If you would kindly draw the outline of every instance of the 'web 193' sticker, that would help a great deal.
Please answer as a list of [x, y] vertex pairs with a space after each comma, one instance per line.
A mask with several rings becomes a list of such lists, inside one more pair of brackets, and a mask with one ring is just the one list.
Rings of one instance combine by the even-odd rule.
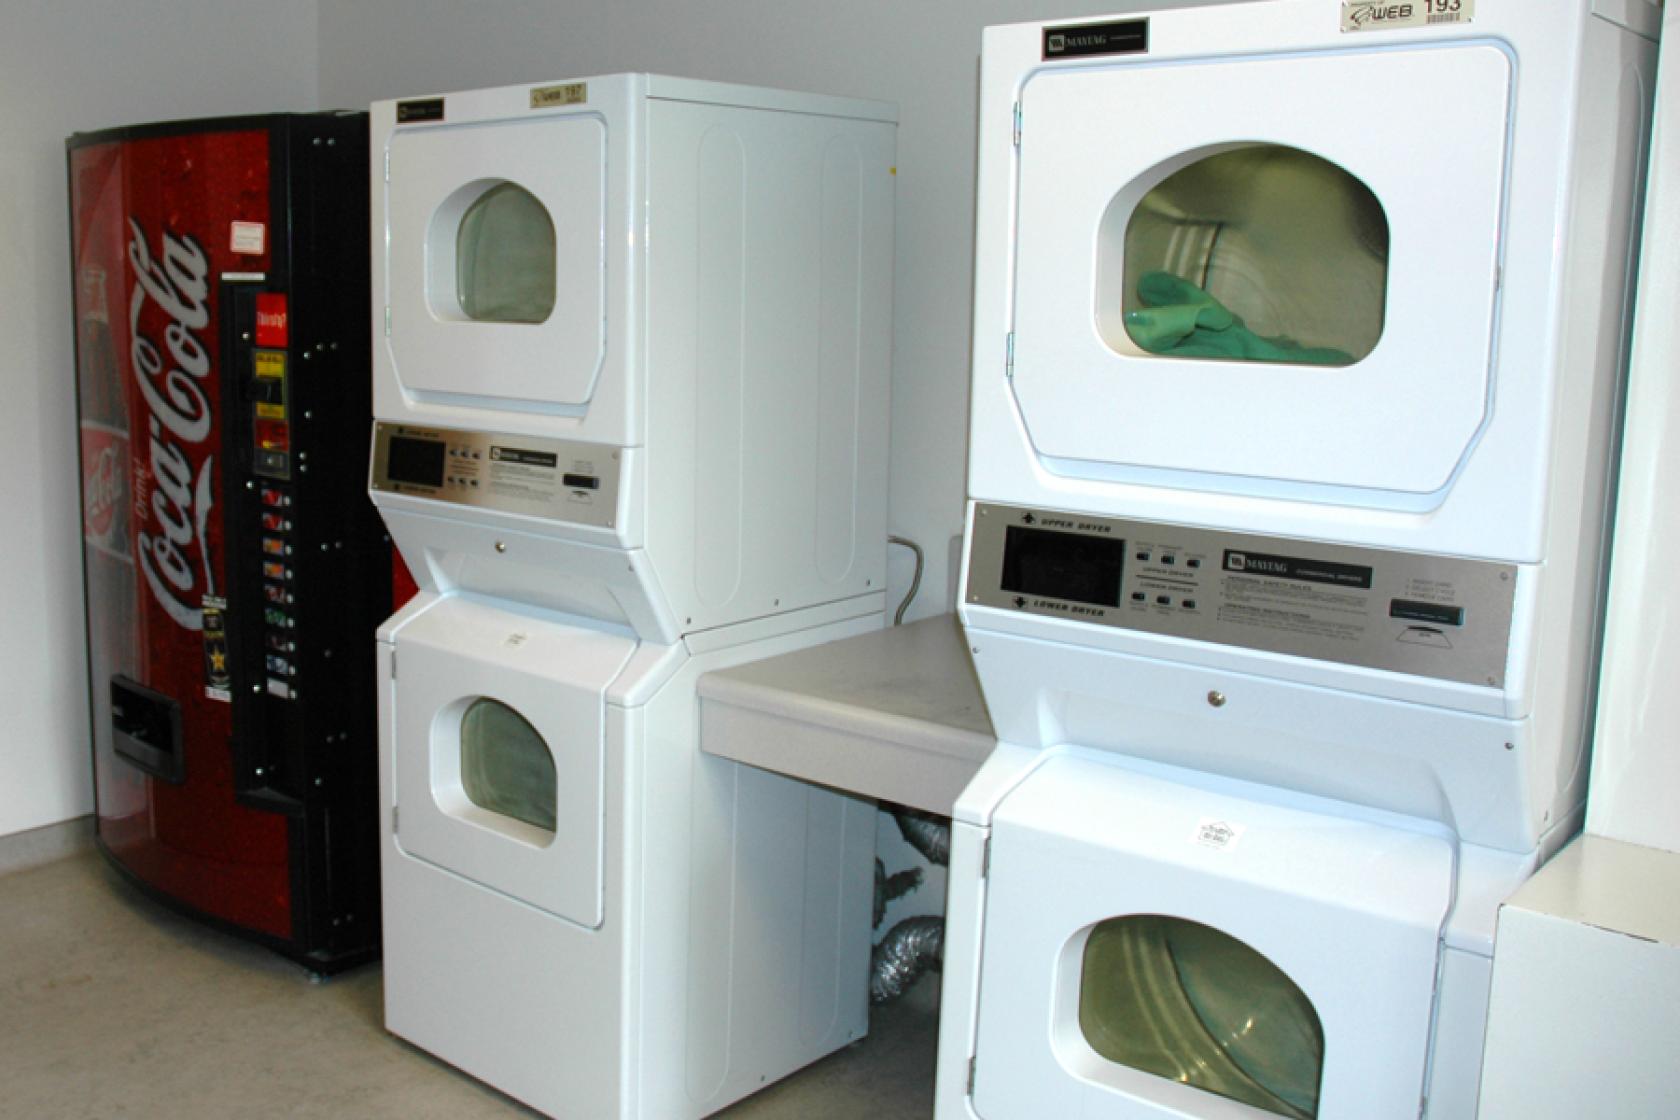
[[1346, 32], [1396, 30], [1446, 24], [1469, 23], [1473, 18], [1475, 0], [1342, 0], [1341, 31]]

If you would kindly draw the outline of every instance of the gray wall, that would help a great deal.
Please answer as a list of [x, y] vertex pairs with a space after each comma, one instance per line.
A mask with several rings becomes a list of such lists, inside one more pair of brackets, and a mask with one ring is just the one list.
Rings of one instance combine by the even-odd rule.
[[[980, 29], [987, 24], [1111, 11], [1115, 4], [1050, 0], [857, 0], [841, 4], [808, 0], [744, 0], [703, 6], [672, 0], [587, 3], [571, 0], [484, 0], [467, 6], [446, 0], [362, 0], [321, 4], [320, 90], [323, 106], [355, 107], [379, 99], [626, 71], [644, 71], [881, 99], [899, 104], [897, 223], [890, 530], [918, 541], [928, 553], [929, 570], [908, 619], [948, 610], [949, 540], [961, 531], [966, 445], [976, 102]], [[908, 587], [912, 566], [906, 550], [892, 549], [889, 594], [894, 604]]]
[[0, 0], [0, 227], [8, 235], [0, 260], [0, 444], [6, 459], [0, 482], [0, 671], [7, 703], [0, 741], [0, 836], [83, 815], [92, 807], [81, 591], [78, 501], [64, 140], [67, 134], [149, 120], [313, 107], [316, 95], [316, 0], [60, 0]]

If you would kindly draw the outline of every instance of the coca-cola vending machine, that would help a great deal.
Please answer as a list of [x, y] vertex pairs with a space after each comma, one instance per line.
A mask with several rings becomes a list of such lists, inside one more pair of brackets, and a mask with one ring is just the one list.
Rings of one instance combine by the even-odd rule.
[[373, 638], [391, 607], [391, 552], [365, 491], [370, 412], [366, 115], [331, 113], [179, 122], [76, 135], [67, 142], [75, 309], [86, 603], [98, 843], [117, 869], [173, 906], [258, 940], [322, 973], [375, 956], [379, 939]]

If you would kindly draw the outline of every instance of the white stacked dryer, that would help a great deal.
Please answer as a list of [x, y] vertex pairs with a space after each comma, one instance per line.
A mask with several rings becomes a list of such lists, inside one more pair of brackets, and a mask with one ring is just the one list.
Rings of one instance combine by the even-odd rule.
[[955, 809], [937, 1113], [941, 1120], [1172, 1117], [1468, 1118], [1474, 1116], [1496, 904], [1580, 825], [1606, 515], [1659, 8], [1642, 0], [1264, 0], [987, 29], [982, 62], [973, 383], [963, 621], [1001, 744]]
[[878, 628], [883, 612], [895, 113], [889, 105], [642, 75], [622, 75], [377, 103], [372, 110], [376, 426], [370, 491], [422, 591], [380, 631], [386, 1024], [390, 1030], [548, 1114], [582, 1119], [699, 1117], [864, 1034], [875, 816], [869, 804], [698, 753], [694, 681], [703, 671]]

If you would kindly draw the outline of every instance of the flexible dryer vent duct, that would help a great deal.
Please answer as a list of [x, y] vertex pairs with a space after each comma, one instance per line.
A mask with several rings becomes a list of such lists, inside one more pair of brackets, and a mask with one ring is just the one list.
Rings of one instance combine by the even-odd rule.
[[947, 866], [949, 862], [950, 842], [950, 823], [948, 819], [902, 806], [894, 806], [890, 810], [905, 841], [935, 865]]
[[881, 1004], [897, 1000], [926, 970], [939, 970], [942, 960], [944, 920], [937, 916], [919, 916], [906, 919], [893, 927], [875, 948], [872, 955], [870, 998], [872, 1003]]
[[910, 893], [920, 886], [924, 875], [920, 868], [911, 868], [888, 876], [883, 861], [877, 858], [875, 862], [875, 884], [872, 929], [880, 927], [888, 904], [894, 900]]

